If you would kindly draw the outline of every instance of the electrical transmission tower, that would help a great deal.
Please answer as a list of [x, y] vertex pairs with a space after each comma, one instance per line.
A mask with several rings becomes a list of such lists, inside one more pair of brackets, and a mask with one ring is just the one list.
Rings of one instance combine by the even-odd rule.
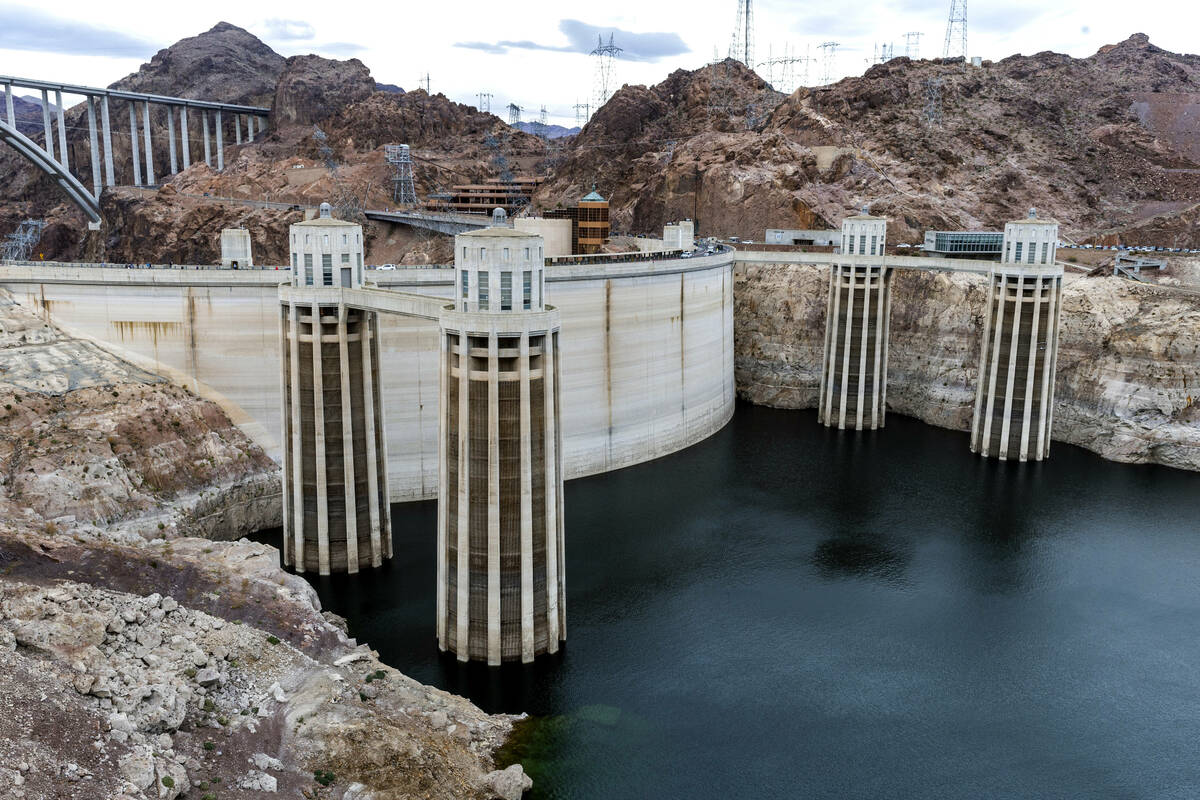
[[318, 151], [326, 167], [333, 186], [332, 193], [332, 204], [340, 219], [347, 220], [357, 219], [361, 217], [361, 204], [358, 198], [341, 179], [338, 170], [338, 164], [332, 148], [329, 144], [327, 136], [317, 125], [313, 127], [313, 137], [317, 145]]
[[420, 78], [418, 83], [419, 87], [422, 83], [427, 94], [430, 94], [430, 74], [427, 72], [424, 76]]
[[738, 0], [737, 16], [734, 29], [731, 38], [729, 57], [742, 62], [749, 69], [754, 70], [754, 40], [753, 7], [752, 0]]
[[926, 95], [926, 103], [924, 111], [924, 120], [927, 127], [934, 128], [941, 128], [943, 121], [941, 89], [942, 82], [940, 77], [929, 78], [925, 83]]
[[393, 201], [400, 205], [416, 205], [417, 201], [413, 175], [413, 163], [409, 146], [405, 144], [385, 146], [385, 160], [392, 167]]
[[834, 41], [827, 41], [818, 46], [823, 52], [823, 64], [822, 85], [828, 85], [832, 83], [833, 71], [833, 66], [836, 54], [836, 50], [839, 46], [839, 43]]
[[613, 79], [614, 63], [616, 59], [623, 50], [614, 44], [614, 38], [611, 33], [609, 41], [606, 45], [598, 35], [598, 46], [589, 54], [596, 57], [596, 69], [594, 93], [594, 108], [598, 110], [606, 103], [611, 96], [615, 84]]
[[490, 113], [491, 109], [490, 104], [494, 94], [483, 92], [478, 92], [478, 110], [482, 112]]
[[35, 248], [47, 223], [43, 220], [26, 219], [18, 225], [17, 229], [14, 233], [7, 235], [5, 241], [0, 246], [0, 260], [9, 261], [26, 261], [31, 260]]
[[946, 32], [943, 58], [948, 58], [961, 56], [964, 62], [968, 61], [967, 18], [967, 0], [952, 0]]
[[515, 103], [511, 103], [507, 106], [508, 114], [508, 121], [510, 126], [517, 126], [521, 121], [521, 107]]
[[576, 103], [574, 106], [576, 126], [582, 129], [590, 117], [590, 108], [588, 103]]
[[[774, 58], [769, 48], [768, 60], [760, 63], [759, 68], [766, 67], [768, 83], [779, 92], [789, 95], [796, 91], [795, 64], [807, 64], [807, 56], [798, 56], [785, 45], [783, 55]], [[807, 66], [805, 66], [805, 81], [807, 81]]]
[[909, 32], [905, 34], [905, 56], [911, 59], [915, 60], [919, 59], [920, 47], [920, 39], [923, 34], [922, 32]]
[[535, 130], [535, 134], [544, 139], [548, 139], [548, 111], [546, 105], [541, 105], [538, 120]]

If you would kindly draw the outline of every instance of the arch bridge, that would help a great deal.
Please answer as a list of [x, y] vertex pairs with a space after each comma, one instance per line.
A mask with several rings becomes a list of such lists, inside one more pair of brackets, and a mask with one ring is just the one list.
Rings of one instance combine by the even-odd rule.
[[[160, 106], [166, 111], [168, 160], [168, 176], [191, 166], [193, 137], [188, 115], [199, 116], [199, 142], [205, 163], [221, 171], [224, 167], [224, 145], [231, 126], [235, 145], [248, 141], [263, 131], [270, 112], [268, 108], [93, 87], [0, 75], [0, 83], [4, 90], [4, 117], [0, 121], [0, 139], [52, 178], [87, 215], [92, 229], [99, 229], [99, 201], [103, 188], [119, 185], [152, 186], [157, 184], [154, 133], [151, 123], [151, 106]], [[89, 144], [85, 157], [74, 164], [63, 95], [84, 97]], [[19, 130], [13, 94], [18, 88], [41, 94], [42, 139], [41, 144]], [[112, 116], [114, 102], [128, 106], [131, 163], [130, 174], [118, 177], [115, 171]], [[82, 179], [72, 172], [72, 166], [83, 175]], [[90, 190], [85, 182], [90, 171]]]

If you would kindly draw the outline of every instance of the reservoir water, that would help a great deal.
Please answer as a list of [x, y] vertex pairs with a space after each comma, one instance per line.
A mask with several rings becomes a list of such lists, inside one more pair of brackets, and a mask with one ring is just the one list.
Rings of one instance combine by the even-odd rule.
[[862, 434], [825, 430], [812, 412], [787, 412], [742, 405], [727, 428], [702, 444], [658, 461], [566, 484], [568, 635], [566, 652], [531, 666], [465, 667], [438, 653], [434, 634], [435, 502], [394, 506], [395, 560], [385, 568], [351, 577], [312, 578], [326, 607], [348, 618], [352, 635], [378, 649], [383, 660], [417, 679], [469, 697], [487, 710], [533, 714], [506, 754], [532, 774], [535, 798], [1194, 798], [1200, 791], [1200, 475], [1165, 468], [1121, 465], [1057, 442], [1042, 465], [986, 461], [969, 453], [967, 436], [891, 415], [886, 430]]

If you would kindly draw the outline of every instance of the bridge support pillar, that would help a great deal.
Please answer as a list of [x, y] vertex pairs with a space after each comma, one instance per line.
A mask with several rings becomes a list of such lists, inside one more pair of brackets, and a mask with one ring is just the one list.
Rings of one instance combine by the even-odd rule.
[[[835, 264], [831, 266], [822, 377], [819, 400], [819, 420], [826, 426], [859, 430], [883, 428], [885, 424], [891, 270], [885, 266]], [[864, 214], [843, 221], [842, 254], [880, 256], [884, 255], [886, 220]]]
[[1043, 460], [1049, 456], [1062, 289], [1062, 269], [1053, 261], [1057, 235], [1057, 223], [1032, 217], [1006, 226], [1002, 263], [991, 275], [981, 348], [975, 407], [971, 433], [971, 451], [1000, 460]]
[[41, 92], [43, 116], [44, 140], [44, 149], [47, 155], [54, 160], [54, 146], [53, 135], [49, 105], [49, 95], [48, 90], [44, 89]]
[[181, 144], [182, 148], [182, 165], [185, 170], [189, 167], [191, 162], [190, 155], [190, 138], [187, 113], [187, 106], [181, 106], [179, 110]]
[[98, 203], [102, 189], [102, 184], [96, 108], [96, 100], [94, 96], [88, 95], [86, 99], [89, 130], [89, 137], [91, 168], [93, 180], [93, 190], [94, 196]]
[[217, 171], [223, 171], [224, 166], [223, 151], [223, 121], [222, 112], [219, 108], [216, 113], [215, 135], [216, 139], [217, 167]]
[[115, 185], [115, 176], [112, 146], [112, 133], [108, 95], [101, 97], [100, 105], [101, 113], [101, 123], [104, 153], [105, 185], [110, 187]]
[[11, 127], [16, 128], [13, 93], [13, 87], [11, 83], [4, 83], [5, 96], [6, 114], [8, 125]]
[[132, 100], [129, 103], [129, 111], [133, 176], [134, 186], [142, 186], [139, 148], [138, 141], [136, 102]]
[[65, 120], [65, 110], [63, 104], [62, 95], [61, 91], [55, 90], [55, 101], [57, 108], [59, 147], [59, 160], [63, 167], [64, 171], [69, 171], [69, 158]]
[[150, 107], [148, 101], [143, 101], [143, 131], [144, 139], [146, 179], [147, 185], [154, 185], [156, 181], [154, 169], [150, 122]]
[[235, 143], [239, 145], [242, 143], [241, 118], [241, 115], [235, 113], [233, 116], [234, 129], [235, 133]]
[[175, 112], [173, 106], [167, 105], [166, 107], [168, 128], [169, 158], [170, 174], [175, 174], [178, 170], [175, 134], [175, 121], [174, 116]]
[[543, 306], [538, 291], [543, 262], [537, 256], [542, 238], [504, 228], [489, 228], [456, 237], [456, 305], [440, 317], [440, 383], [437, 636], [440, 650], [454, 652], [460, 661], [479, 661], [494, 665], [510, 661], [531, 662], [539, 655], [557, 652], [566, 636], [561, 438], [559, 419], [559, 320], [557, 312]]
[[202, 132], [204, 160], [207, 166], [212, 167], [212, 162], [209, 123], [209, 118], [208, 109], [202, 110]]

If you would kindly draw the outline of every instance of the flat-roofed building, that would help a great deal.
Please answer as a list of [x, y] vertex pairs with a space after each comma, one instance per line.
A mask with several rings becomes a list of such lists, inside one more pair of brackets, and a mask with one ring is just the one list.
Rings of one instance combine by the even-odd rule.
[[926, 231], [922, 250], [928, 255], [935, 257], [955, 258], [988, 259], [1000, 260], [1001, 252], [1004, 236], [1004, 232], [976, 231]]

